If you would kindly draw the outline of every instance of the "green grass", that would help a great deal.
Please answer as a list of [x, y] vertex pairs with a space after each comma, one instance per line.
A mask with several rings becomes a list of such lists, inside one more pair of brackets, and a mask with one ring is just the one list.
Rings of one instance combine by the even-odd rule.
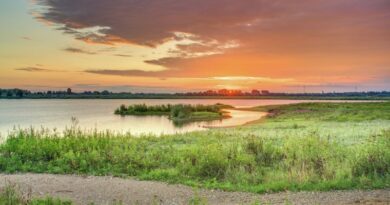
[[245, 191], [258, 193], [284, 191], [315, 190], [390, 188], [390, 134], [389, 103], [317, 104], [310, 103], [296, 105], [270, 106], [253, 109], [260, 110], [271, 110], [273, 114], [262, 123], [239, 127], [157, 137], [153, 136], [134, 137], [129, 134], [113, 134], [109, 132], [82, 132], [75, 126], [65, 131], [63, 135], [41, 131], [28, 130], [15, 132], [0, 147], [0, 171], [9, 173], [25, 172], [68, 174], [109, 175], [125, 177], [131, 176], [144, 180], [154, 180], [185, 184], [197, 187], [215, 188], [231, 191]]
[[270, 112], [272, 117], [278, 120], [303, 120], [310, 121], [308, 120], [325, 121], [340, 122], [361, 121], [384, 120], [390, 120], [390, 102], [386, 102], [366, 103], [307, 103], [284, 105], [279, 105], [267, 106], [251, 108], [251, 110], [264, 111]]

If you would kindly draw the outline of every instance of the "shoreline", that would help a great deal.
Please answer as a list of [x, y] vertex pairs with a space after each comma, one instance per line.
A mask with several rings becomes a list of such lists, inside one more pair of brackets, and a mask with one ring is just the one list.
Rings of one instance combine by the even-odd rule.
[[[247, 112], [258, 113], [260, 115], [258, 119], [250, 120], [243, 123], [238, 124], [234, 125], [220, 126], [204, 126], [202, 127], [212, 130], [210, 129], [228, 128], [233, 128], [241, 126], [249, 125], [254, 124], [259, 121], [263, 121], [270, 113], [257, 111], [251, 110], [243, 110], [239, 108], [234, 108], [232, 109], [225, 109], [228, 110], [243, 111]], [[232, 116], [230, 116], [230, 118], [235, 118]], [[224, 120], [223, 118], [222, 120]]]

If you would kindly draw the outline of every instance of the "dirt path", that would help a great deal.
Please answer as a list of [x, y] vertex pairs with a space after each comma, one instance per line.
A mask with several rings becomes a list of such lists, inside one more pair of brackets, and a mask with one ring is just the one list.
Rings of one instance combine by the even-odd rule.
[[[47, 195], [71, 200], [78, 204], [87, 204], [93, 202], [97, 205], [105, 205], [111, 204], [115, 200], [120, 200], [125, 204], [160, 204], [175, 205], [188, 204], [189, 200], [194, 196], [194, 192], [192, 188], [181, 185], [170, 185], [165, 183], [159, 182], [139, 181], [131, 179], [125, 179], [109, 177], [88, 177], [61, 175], [37, 174], [28, 174], [6, 175], [0, 174], [0, 189], [4, 187], [7, 183], [17, 184], [23, 192], [31, 192], [35, 196], [42, 197]], [[356, 204], [377, 204], [381, 205], [390, 204], [390, 189], [385, 190], [363, 191], [344, 191], [322, 192], [305, 192], [293, 193], [289, 192], [259, 195], [247, 193], [233, 192], [226, 192], [211, 190], [199, 190], [199, 195], [203, 198], [210, 204], [218, 204], [222, 205], [237, 204], [250, 204], [257, 200], [263, 203], [278, 204], [286, 204], [286, 200], [291, 204]]]

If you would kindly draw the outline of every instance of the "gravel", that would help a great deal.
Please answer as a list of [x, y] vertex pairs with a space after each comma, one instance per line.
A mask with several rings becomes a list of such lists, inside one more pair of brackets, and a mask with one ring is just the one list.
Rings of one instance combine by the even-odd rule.
[[[175, 205], [188, 204], [191, 199], [196, 195], [194, 189], [190, 187], [181, 185], [174, 185], [161, 182], [145, 181], [140, 181], [132, 179], [126, 179], [111, 177], [80, 176], [66, 175], [34, 174], [18, 174], [12, 175], [0, 174], [0, 190], [9, 183], [17, 185], [24, 194], [29, 193], [36, 197], [52, 196], [70, 200], [77, 204], [84, 205], [92, 202], [96, 205], [109, 205], [116, 201], [120, 201], [124, 204], [152, 204]], [[364, 191], [360, 190], [321, 192], [287, 192], [267, 194], [257, 194], [238, 192], [226, 192], [215, 190], [209, 190], [201, 189], [196, 191], [199, 196], [209, 204], [225, 205], [244, 204], [251, 204], [257, 201], [263, 204], [299, 204], [306, 205], [319, 204], [330, 205], [339, 204], [390, 205], [390, 189], [376, 190], [368, 190]]]

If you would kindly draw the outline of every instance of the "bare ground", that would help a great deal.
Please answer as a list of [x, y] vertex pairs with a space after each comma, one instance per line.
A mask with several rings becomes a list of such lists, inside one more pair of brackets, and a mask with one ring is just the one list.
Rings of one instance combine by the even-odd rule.
[[[84, 205], [92, 202], [96, 205], [105, 205], [112, 204], [114, 200], [121, 201], [125, 204], [158, 204], [175, 205], [188, 204], [190, 200], [194, 197], [194, 192], [193, 188], [181, 185], [172, 185], [160, 182], [142, 181], [110, 177], [96, 177], [90, 176], [86, 177], [67, 175], [33, 174], [22, 174], [10, 175], [0, 174], [0, 190], [8, 183], [16, 184], [23, 193], [31, 193], [36, 197], [53, 196], [71, 200], [77, 204]], [[226, 192], [214, 190], [201, 190], [197, 191], [201, 198], [205, 199], [209, 204], [231, 205], [236, 204], [250, 204], [257, 201], [262, 202], [262, 204], [306, 204], [310, 205], [315, 204], [325, 204], [329, 205], [338, 204], [367, 204], [390, 205], [390, 189], [380, 190], [362, 191], [358, 190], [348, 191], [314, 192], [297, 192], [299, 193], [288, 192], [258, 195], [249, 193], [235, 192]]]

